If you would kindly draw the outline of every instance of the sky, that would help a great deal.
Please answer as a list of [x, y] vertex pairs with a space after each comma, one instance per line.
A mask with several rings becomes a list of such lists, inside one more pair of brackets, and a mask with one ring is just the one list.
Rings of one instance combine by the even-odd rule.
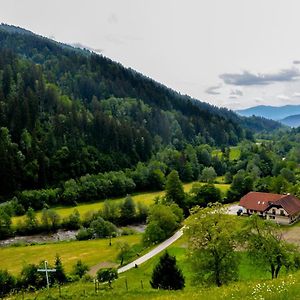
[[300, 104], [300, 0], [129, 0], [50, 0], [0, 0], [0, 22], [19, 26], [55, 40], [71, 44], [82, 45], [138, 71], [170, 87], [179, 92], [214, 105], [237, 109], [260, 105], [271, 105]]

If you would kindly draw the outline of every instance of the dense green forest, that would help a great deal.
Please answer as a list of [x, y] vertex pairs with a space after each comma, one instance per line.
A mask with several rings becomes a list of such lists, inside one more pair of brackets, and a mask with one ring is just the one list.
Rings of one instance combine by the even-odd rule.
[[225, 109], [220, 109], [179, 94], [156, 82], [103, 56], [70, 47], [33, 34], [23, 29], [2, 24], [0, 28], [0, 180], [0, 199], [4, 200], [19, 191], [27, 189], [39, 189], [47, 187], [56, 187], [71, 178], [78, 178], [86, 174], [95, 174], [135, 167], [138, 162], [146, 162], [160, 150], [167, 146], [182, 152], [188, 144], [195, 146], [206, 144], [213, 146], [222, 146], [235, 145], [246, 138], [251, 140], [254, 132], [264, 130], [269, 131], [280, 127], [278, 123], [259, 118], [241, 118], [232, 112]]

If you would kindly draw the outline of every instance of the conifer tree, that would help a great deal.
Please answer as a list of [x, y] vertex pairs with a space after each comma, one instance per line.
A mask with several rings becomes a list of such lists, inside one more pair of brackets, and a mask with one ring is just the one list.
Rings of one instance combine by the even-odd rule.
[[178, 206], [182, 208], [184, 207], [185, 195], [182, 183], [176, 170], [174, 170], [168, 175], [166, 185], [166, 200], [170, 202], [174, 202], [179, 205]]
[[175, 290], [183, 289], [185, 285], [185, 280], [181, 270], [180, 270], [176, 264], [176, 260], [175, 256], [171, 256], [167, 251], [160, 258], [159, 262], [154, 269], [150, 283], [152, 287], [158, 289], [158, 288], [162, 289]]
[[60, 259], [59, 255], [56, 255], [55, 262], [55, 266], [56, 272], [54, 274], [55, 280], [59, 283], [61, 284], [66, 282], [67, 281], [67, 277], [65, 273], [65, 271], [62, 264], [61, 257]]

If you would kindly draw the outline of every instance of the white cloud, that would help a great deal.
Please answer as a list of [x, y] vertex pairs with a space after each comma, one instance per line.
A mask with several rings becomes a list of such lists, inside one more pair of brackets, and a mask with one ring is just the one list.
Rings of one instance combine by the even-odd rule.
[[293, 97], [300, 97], [300, 92], [294, 92], [293, 95]]
[[278, 95], [277, 94], [277, 98], [281, 100], [290, 100], [290, 97], [286, 95], [282, 94]]

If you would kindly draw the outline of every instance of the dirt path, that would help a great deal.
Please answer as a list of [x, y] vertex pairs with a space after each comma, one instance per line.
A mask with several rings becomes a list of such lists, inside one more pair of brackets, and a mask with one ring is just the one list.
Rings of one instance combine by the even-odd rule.
[[298, 244], [296, 245], [300, 246], [300, 227], [296, 226], [293, 226], [293, 227], [285, 229], [284, 230], [283, 238], [288, 242], [291, 243]]
[[88, 272], [91, 276], [95, 276], [98, 270], [102, 268], [115, 268], [119, 265], [113, 262], [102, 262], [92, 267], [91, 268], [89, 272]]

